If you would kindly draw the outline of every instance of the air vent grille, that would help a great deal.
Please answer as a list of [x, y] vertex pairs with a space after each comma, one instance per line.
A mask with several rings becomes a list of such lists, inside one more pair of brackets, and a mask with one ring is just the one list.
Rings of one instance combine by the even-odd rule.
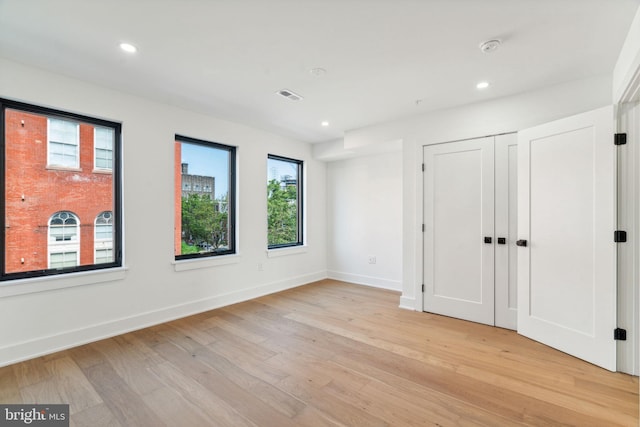
[[286, 98], [293, 101], [298, 101], [303, 99], [303, 97], [297, 94], [290, 90], [286, 89], [281, 90], [276, 93]]

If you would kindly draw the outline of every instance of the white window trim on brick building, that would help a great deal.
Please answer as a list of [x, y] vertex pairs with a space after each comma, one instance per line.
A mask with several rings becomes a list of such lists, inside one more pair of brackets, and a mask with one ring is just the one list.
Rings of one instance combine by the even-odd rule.
[[114, 129], [105, 127], [95, 126], [94, 129], [94, 169], [101, 171], [111, 171], [113, 166], [113, 151]]
[[[94, 237], [94, 263], [97, 264], [108, 262], [113, 262], [113, 215], [111, 211], [106, 211], [101, 213], [95, 218]], [[106, 238], [102, 236], [106, 233], [104, 232], [109, 232], [109, 237]]]
[[[79, 265], [80, 247], [80, 220], [76, 215], [68, 211], [60, 211], [53, 214], [50, 218], [48, 224], [48, 264], [49, 268], [67, 268]], [[62, 265], [53, 265], [54, 262], [58, 262], [59, 257], [62, 256]], [[55, 220], [64, 222], [60, 225], [55, 225], [51, 223]], [[72, 221], [76, 224], [74, 226], [66, 225]]]
[[[80, 150], [79, 143], [79, 124], [68, 120], [48, 117], [47, 122], [47, 136], [48, 140], [47, 149], [47, 163], [49, 167], [75, 168], [79, 168], [79, 154]], [[73, 126], [76, 132], [70, 131]]]

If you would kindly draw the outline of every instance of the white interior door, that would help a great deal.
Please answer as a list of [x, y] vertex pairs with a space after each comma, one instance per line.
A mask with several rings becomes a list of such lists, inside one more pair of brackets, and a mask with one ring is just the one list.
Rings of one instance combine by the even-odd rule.
[[494, 324], [494, 248], [492, 243], [484, 243], [484, 237], [494, 237], [494, 150], [493, 137], [470, 140], [424, 147], [425, 172], [424, 177], [424, 204], [425, 226], [424, 247], [424, 310], [435, 313], [492, 325]]
[[613, 240], [615, 225], [615, 147], [613, 143], [613, 110], [611, 106], [525, 130], [518, 134], [518, 238], [527, 241], [527, 247], [518, 247], [518, 332], [526, 336], [610, 370], [616, 370], [616, 346], [612, 335], [616, 324], [616, 245]]
[[495, 238], [495, 325], [501, 327], [515, 330], [517, 325], [517, 248], [516, 243], [517, 235], [517, 137], [515, 133], [495, 136]]

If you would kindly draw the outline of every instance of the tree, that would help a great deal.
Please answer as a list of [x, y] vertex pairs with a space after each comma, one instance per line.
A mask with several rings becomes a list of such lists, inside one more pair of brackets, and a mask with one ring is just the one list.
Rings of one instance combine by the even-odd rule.
[[182, 224], [183, 240], [187, 240], [197, 245], [203, 246], [208, 249], [216, 249], [227, 244], [228, 212], [220, 212], [216, 210], [216, 202], [207, 195], [192, 194], [182, 198]]
[[267, 192], [268, 200], [268, 245], [274, 245], [292, 243], [297, 242], [298, 236], [298, 225], [297, 186], [287, 186], [283, 188], [278, 180], [273, 179], [268, 182]]

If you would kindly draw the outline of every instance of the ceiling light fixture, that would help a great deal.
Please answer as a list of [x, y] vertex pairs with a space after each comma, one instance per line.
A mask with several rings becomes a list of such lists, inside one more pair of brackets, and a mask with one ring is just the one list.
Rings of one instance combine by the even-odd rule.
[[489, 53], [495, 51], [501, 44], [501, 40], [497, 39], [493, 39], [484, 42], [479, 45], [480, 50], [484, 53]]
[[327, 121], [322, 121], [321, 124], [323, 127], [327, 127], [329, 126], [329, 122]]
[[124, 43], [120, 43], [119, 47], [124, 51], [128, 53], [136, 53], [137, 51], [137, 47], [129, 43], [123, 42]]
[[476, 85], [477, 89], [484, 89], [488, 88], [490, 84], [488, 82], [484, 81], [482, 82], [480, 82]]

